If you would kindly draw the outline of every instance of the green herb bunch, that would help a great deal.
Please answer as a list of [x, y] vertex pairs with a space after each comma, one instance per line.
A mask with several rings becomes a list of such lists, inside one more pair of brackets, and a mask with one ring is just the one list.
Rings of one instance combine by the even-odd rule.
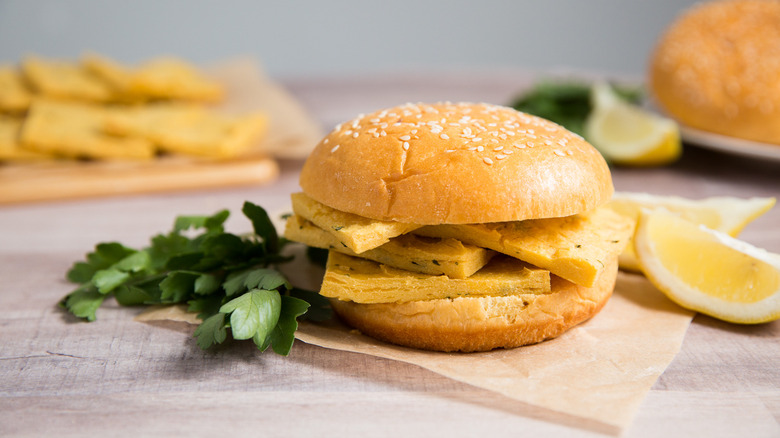
[[106, 298], [113, 296], [119, 304], [127, 306], [139, 305], [184, 304], [203, 321], [194, 332], [199, 347], [206, 349], [227, 339], [228, 332], [237, 340], [251, 339], [264, 352], [269, 346], [279, 355], [289, 355], [298, 325], [298, 318], [304, 315], [313, 320], [323, 320], [331, 317], [327, 301], [316, 293], [293, 287], [284, 275], [273, 267], [290, 261], [293, 257], [281, 255], [281, 250], [288, 241], [279, 237], [266, 211], [260, 206], [245, 201], [242, 211], [252, 224], [255, 234], [240, 236], [225, 232], [223, 225], [230, 211], [223, 210], [211, 216], [181, 216], [176, 218], [173, 230], [169, 233], [153, 236], [149, 247], [137, 250], [115, 242], [98, 244], [84, 261], [76, 262], [67, 274], [67, 279], [81, 285], [62, 299], [60, 305], [78, 317], [91, 321], [95, 320], [97, 310]]
[[[571, 131], [580, 135], [584, 135], [584, 128], [585, 122], [593, 107], [591, 100], [591, 84], [574, 80], [563, 81], [545, 80], [536, 84], [528, 91], [514, 100], [510, 105], [515, 109], [531, 114], [539, 116], [557, 123]], [[619, 96], [628, 102], [638, 104], [642, 98], [642, 89], [638, 87], [622, 87], [613, 85], [613, 88]]]

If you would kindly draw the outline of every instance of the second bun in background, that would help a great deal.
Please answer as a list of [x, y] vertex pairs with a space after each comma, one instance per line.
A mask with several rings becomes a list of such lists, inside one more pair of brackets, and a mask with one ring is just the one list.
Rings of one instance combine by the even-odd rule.
[[661, 37], [650, 60], [649, 88], [660, 108], [684, 125], [705, 131], [755, 141], [780, 144], [780, 37], [780, 2], [767, 0], [739, 0], [706, 3], [695, 6], [677, 19]]

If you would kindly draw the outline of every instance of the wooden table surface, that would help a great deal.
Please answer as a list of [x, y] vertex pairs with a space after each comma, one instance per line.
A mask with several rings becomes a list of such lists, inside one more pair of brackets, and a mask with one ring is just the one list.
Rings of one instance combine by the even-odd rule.
[[[245, 199], [261, 204], [273, 213], [287, 208], [289, 194], [297, 189], [298, 161], [284, 161], [279, 181], [267, 186], [4, 206], [0, 212], [0, 436], [93, 436], [105, 432], [112, 435], [153, 436], [211, 435], [223, 431], [245, 435], [298, 436], [508, 436], [540, 434], [544, 436], [603, 436], [601, 431], [573, 427], [562, 419], [487, 391], [462, 384], [412, 365], [363, 355], [334, 351], [297, 342], [288, 358], [260, 352], [247, 342], [203, 353], [194, 343], [190, 328], [174, 323], [145, 324], [132, 321], [138, 311], [109, 304], [100, 309], [96, 323], [80, 323], [56, 308], [56, 302], [72, 288], [63, 278], [67, 268], [100, 241], [120, 241], [131, 246], [145, 245], [152, 234], [169, 230], [176, 214], [207, 214], [227, 207], [234, 213], [227, 225], [233, 232], [250, 230], [238, 211]], [[678, 355], [653, 387], [624, 436], [779, 437], [780, 429], [780, 322], [754, 326], [735, 326], [700, 315], [695, 317]], [[505, 71], [450, 74], [399, 75], [356, 78], [289, 79], [283, 83], [326, 128], [364, 112], [409, 101], [463, 100], [505, 103], [530, 80], [528, 75]], [[681, 161], [669, 167], [650, 169], [615, 168], [613, 173], [616, 190], [680, 195], [695, 198], [719, 195], [780, 197], [780, 162], [742, 158], [688, 146]], [[780, 207], [753, 222], [742, 234], [743, 239], [780, 254]]]

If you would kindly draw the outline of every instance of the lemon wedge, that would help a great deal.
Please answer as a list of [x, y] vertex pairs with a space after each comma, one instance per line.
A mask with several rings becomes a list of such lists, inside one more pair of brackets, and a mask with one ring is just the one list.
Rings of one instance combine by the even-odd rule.
[[607, 83], [595, 83], [591, 89], [592, 110], [585, 121], [584, 132], [586, 139], [604, 155], [606, 159], [617, 164], [644, 166], [662, 165], [672, 162], [680, 156], [682, 150], [679, 127], [675, 122], [622, 100]]
[[[696, 200], [679, 197], [630, 192], [616, 192], [607, 206], [620, 214], [638, 221], [641, 208], [653, 209], [662, 208], [678, 214], [687, 220], [730, 235], [735, 238], [746, 225], [771, 209], [775, 204], [775, 198], [769, 197], [740, 198], [734, 197], [712, 197]], [[625, 270], [640, 271], [633, 244], [629, 243], [619, 257], [620, 268]]]
[[679, 305], [726, 321], [737, 323], [761, 323], [780, 319], [780, 255], [773, 254], [723, 233], [689, 221], [669, 211], [659, 209], [642, 211], [634, 239], [635, 249], [644, 273], [653, 284]]

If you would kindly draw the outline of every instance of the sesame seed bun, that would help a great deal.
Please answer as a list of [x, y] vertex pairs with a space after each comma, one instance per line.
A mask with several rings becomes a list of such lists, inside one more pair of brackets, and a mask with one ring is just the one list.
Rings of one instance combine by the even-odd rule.
[[327, 206], [373, 219], [422, 224], [442, 224], [483, 223], [566, 216], [594, 209], [609, 200], [613, 191], [609, 169], [601, 155], [580, 137], [549, 121], [504, 107], [486, 104], [442, 104], [400, 106], [362, 116], [338, 126], [317, 145], [302, 169], [300, 184], [306, 194]]
[[780, 36], [780, 1], [739, 0], [703, 3], [692, 8], [677, 19], [662, 35], [650, 60], [649, 71], [649, 87], [660, 107], [684, 125], [719, 134], [768, 143], [780, 143]]
[[617, 262], [613, 260], [601, 274], [593, 287], [587, 288], [553, 276], [551, 280], [552, 293], [539, 295], [529, 294], [498, 297], [464, 297], [400, 303], [365, 304], [346, 301], [331, 300], [333, 308], [342, 319], [365, 334], [390, 343], [427, 350], [471, 352], [492, 350], [498, 348], [512, 348], [540, 342], [560, 335], [572, 327], [590, 318], [601, 310], [611, 296], [616, 279]]

